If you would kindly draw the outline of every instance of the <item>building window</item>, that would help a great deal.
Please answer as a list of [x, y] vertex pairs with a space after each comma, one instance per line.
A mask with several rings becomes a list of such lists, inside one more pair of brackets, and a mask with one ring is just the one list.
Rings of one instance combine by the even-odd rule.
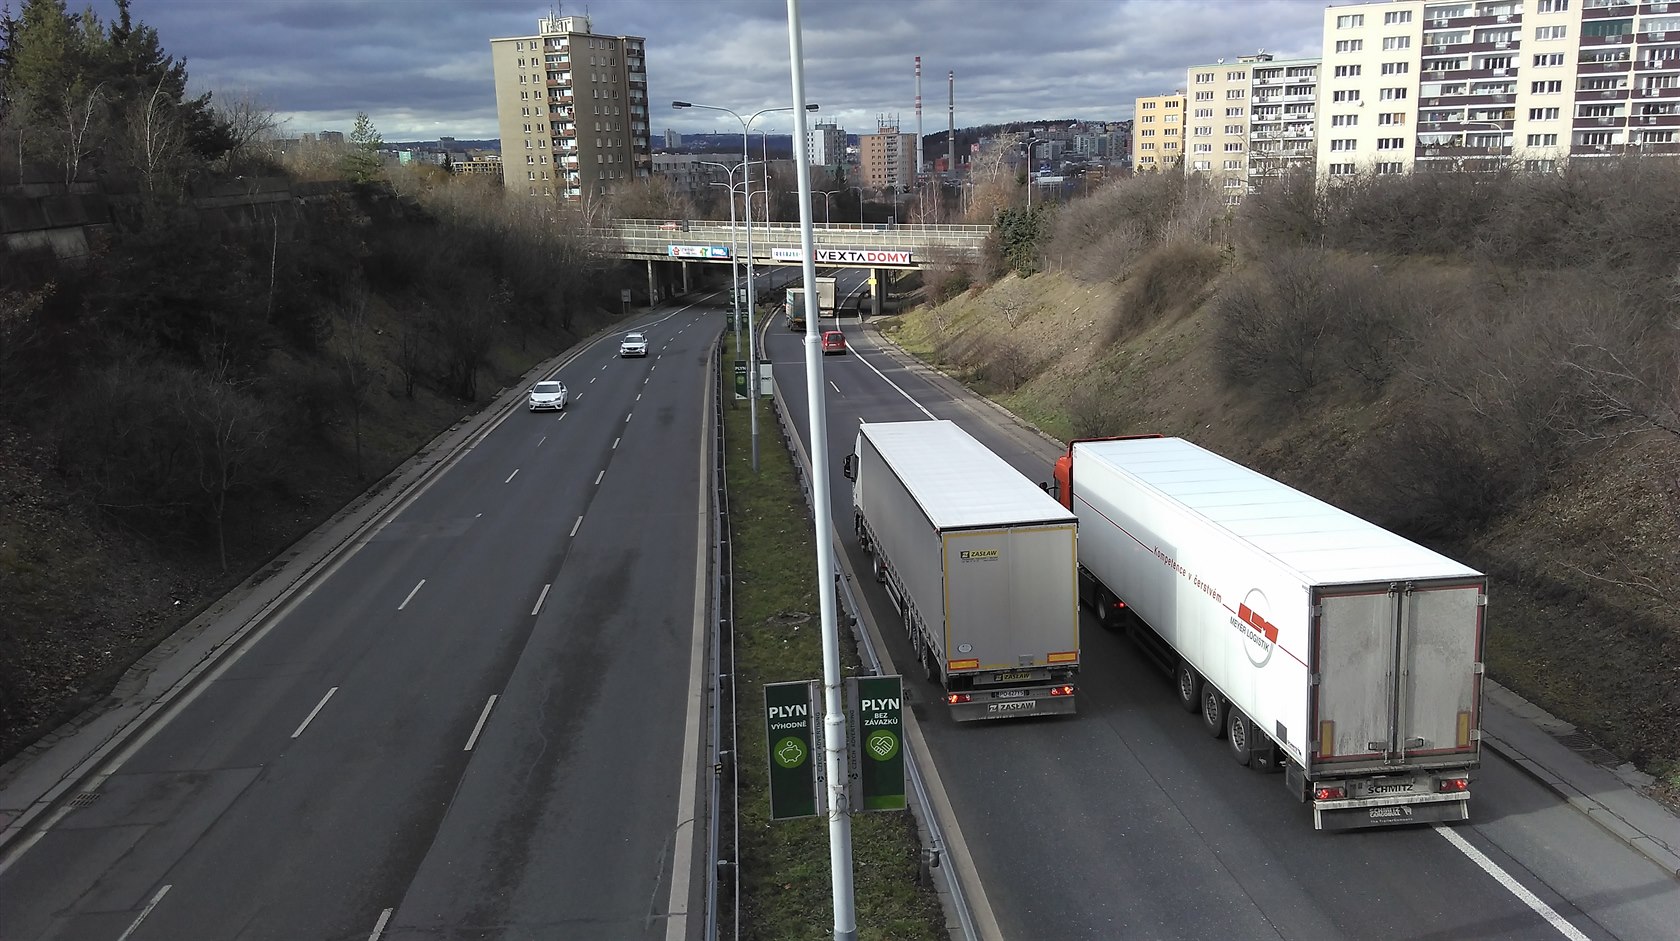
[[1558, 139], [1558, 134], [1529, 134], [1526, 138], [1526, 144], [1530, 147], [1556, 147]]
[[1337, 90], [1333, 92], [1333, 102], [1356, 102], [1360, 101], [1360, 93], [1358, 89], [1352, 90]]
[[1534, 56], [1532, 62], [1533, 66], [1539, 68], [1556, 67], [1564, 65], [1564, 54], [1560, 53], [1553, 53], [1549, 54], [1538, 54]]
[[1244, 148], [1244, 144], [1241, 142], [1227, 142], [1224, 146], [1224, 152], [1231, 153], [1242, 152]]
[[1381, 100], [1402, 100], [1407, 98], [1409, 93], [1407, 88], [1401, 87], [1383, 88], [1380, 93]]
[[1195, 101], [1212, 101], [1214, 96], [1212, 91], [1199, 91], [1195, 93]]
[[1405, 11], [1391, 12], [1384, 13], [1384, 25], [1394, 25], [1412, 22], [1412, 13], [1409, 9]]
[[1241, 107], [1227, 107], [1224, 115], [1229, 118], [1240, 118], [1244, 116], [1245, 108]]
[[1379, 125], [1384, 126], [1403, 126], [1406, 122], [1406, 116], [1404, 112], [1379, 113]]
[[1335, 152], [1352, 151], [1356, 150], [1356, 140], [1352, 139], [1332, 139], [1330, 142], [1330, 151]]
[[1536, 81], [1531, 84], [1531, 92], [1535, 94], [1556, 94], [1561, 92], [1562, 88], [1562, 82], [1553, 80], [1555, 81]]
[[1548, 108], [1533, 108], [1529, 109], [1528, 116], [1530, 120], [1557, 120], [1560, 116], [1560, 109], [1556, 107]]
[[1328, 165], [1329, 176], [1352, 176], [1355, 172], [1355, 168], [1354, 164], [1348, 163], [1332, 163]]
[[1193, 153], [1212, 153], [1212, 145], [1209, 143], [1198, 143], [1193, 146]]
[[1379, 138], [1377, 141], [1377, 149], [1382, 150], [1395, 150], [1404, 149], [1405, 143], [1404, 138]]
[[1538, 5], [1537, 12], [1542, 13], [1567, 11], [1569, 8], [1569, 0], [1539, 0]]
[[1331, 121], [1333, 127], [1357, 126], [1358, 122], [1358, 115], [1333, 115]]
[[1227, 81], [1235, 81], [1237, 82], [1244, 81], [1247, 77], [1245, 72], [1239, 71], [1231, 71], [1233, 72], [1228, 72], [1226, 77]]
[[1375, 165], [1375, 173], [1386, 175], [1400, 174], [1404, 172], [1404, 164], [1400, 162], [1380, 162]]
[[1567, 27], [1563, 25], [1557, 25], [1555, 26], [1540, 26], [1535, 29], [1535, 40], [1556, 40], [1565, 38]]
[[1389, 51], [1404, 49], [1409, 49], [1411, 46], [1411, 36], [1384, 37], [1382, 48]]
[[1337, 17], [1336, 22], [1336, 29], [1342, 29], [1358, 28], [1363, 26], [1364, 20], [1363, 14], [1355, 14], [1351, 15], [1342, 15]]
[[1194, 78], [1195, 84], [1211, 84], [1214, 80], [1214, 73], [1210, 72], [1204, 73], [1196, 73]]
[[1588, 146], [1607, 146], [1613, 143], [1613, 135], [1609, 132], [1589, 132], [1581, 134], [1581, 144]]
[[1199, 118], [1209, 118], [1213, 117], [1213, 108], [1198, 108], [1194, 110], [1194, 117]]
[[1409, 73], [1409, 63], [1405, 62], [1392, 62], [1390, 63], [1384, 63], [1381, 68], [1381, 75], [1387, 75], [1405, 74]]
[[1335, 52], [1340, 53], [1348, 53], [1361, 51], [1363, 46], [1362, 40], [1342, 40], [1335, 43]]
[[1335, 67], [1334, 72], [1334, 76], [1338, 78], [1355, 77], [1361, 75], [1362, 67], [1359, 65], [1340, 65]]
[[1244, 133], [1244, 126], [1240, 125], [1226, 125], [1223, 132], [1227, 135], [1239, 135]]

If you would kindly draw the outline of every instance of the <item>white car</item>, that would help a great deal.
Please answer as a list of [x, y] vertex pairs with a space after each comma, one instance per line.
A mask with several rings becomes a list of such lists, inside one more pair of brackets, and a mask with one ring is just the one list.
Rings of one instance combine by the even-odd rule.
[[643, 333], [633, 332], [626, 335], [621, 342], [619, 350], [620, 357], [646, 357], [648, 348], [647, 339]]
[[549, 380], [536, 382], [528, 393], [528, 409], [533, 412], [541, 410], [564, 410], [568, 397], [568, 390], [562, 382]]

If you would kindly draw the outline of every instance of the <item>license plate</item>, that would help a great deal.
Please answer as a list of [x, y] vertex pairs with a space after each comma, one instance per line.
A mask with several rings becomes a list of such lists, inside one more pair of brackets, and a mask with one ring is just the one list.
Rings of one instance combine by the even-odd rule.
[[1029, 671], [1008, 671], [1004, 672], [993, 673], [993, 679], [997, 682], [1008, 682], [1024, 680], [1032, 678], [1033, 674]]
[[994, 691], [993, 697], [997, 699], [1004, 699], [1025, 698], [1028, 691], [1023, 689], [1013, 689], [1009, 690]]

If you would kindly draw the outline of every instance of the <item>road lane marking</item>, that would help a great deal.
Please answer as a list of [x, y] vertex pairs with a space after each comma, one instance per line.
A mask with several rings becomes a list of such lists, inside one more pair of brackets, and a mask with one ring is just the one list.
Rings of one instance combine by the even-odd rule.
[[589, 380], [591, 384], [596, 381], [597, 377], [593, 377]]
[[595, 485], [599, 485], [604, 476], [604, 469], [599, 472], [597, 477], [595, 481]]
[[854, 360], [862, 362], [873, 371], [884, 381], [908, 401], [919, 409], [930, 419], [937, 418], [932, 413], [873, 365], [869, 360], [859, 355], [854, 355]]
[[569, 534], [569, 538], [574, 537], [581, 524], [583, 517], [580, 515], [576, 520]]
[[[603, 364], [601, 368], [603, 371], [607, 368], [608, 368], [606, 364]], [[590, 381], [594, 381], [593, 379]]]
[[479, 718], [463, 750], [471, 752], [485, 724], [498, 697], [494, 693], [489, 698], [483, 709]]
[[324, 707], [339, 687], [331, 687], [291, 735], [291, 739], [297, 739]]
[[640, 401], [642, 397], [642, 393], [638, 393], [635, 399], [635, 401]]
[[397, 607], [399, 611], [403, 610], [425, 583], [426, 579], [422, 578], [405, 598], [403, 602]]
[[627, 413], [625, 421], [626, 423], [630, 423], [633, 413]]
[[[562, 411], [560, 415], [558, 416], [557, 421], [560, 421], [564, 419], [568, 413]], [[580, 396], [577, 398], [581, 398], [581, 394]]]
[[126, 930], [118, 937], [117, 941], [125, 941], [129, 938], [172, 887], [172, 885], [166, 884], [157, 892]]
[[621, 439], [622, 438], [616, 438], [612, 446], [612, 450], [616, 450]]
[[551, 587], [552, 582], [544, 585], [530, 615], [534, 616], [538, 614], [542, 606]]
[[1589, 941], [1589, 938], [1533, 893], [1523, 886], [1489, 858], [1452, 829], [1442, 824], [1437, 823], [1432, 826], [1439, 834], [1520, 900], [1549, 923], [1564, 937], [1573, 941]]
[[388, 908], [383, 910], [373, 929], [368, 938], [368, 941], [377, 941], [382, 935], [388, 921], [393, 913], [394, 909]]
[[546, 440], [546, 435], [539, 438], [538, 446], [540, 447]]
[[504, 481], [504, 485], [512, 481], [519, 471], [516, 467], [514, 472], [510, 474], [508, 478]]
[[830, 379], [829, 384], [834, 390], [836, 394], [841, 394], [840, 390], [839, 390], [837, 385]]

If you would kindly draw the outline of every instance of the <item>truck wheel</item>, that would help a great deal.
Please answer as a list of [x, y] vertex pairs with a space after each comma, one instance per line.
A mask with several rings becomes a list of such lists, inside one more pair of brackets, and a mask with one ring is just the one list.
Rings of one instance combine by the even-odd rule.
[[877, 554], [872, 556], [872, 574], [877, 582], [882, 583], [886, 583], [886, 572], [884, 563], [881, 557]]
[[1118, 619], [1113, 607], [1113, 597], [1100, 587], [1096, 593], [1096, 599], [1095, 613], [1100, 626], [1112, 630], [1117, 626]]
[[922, 652], [921, 660], [925, 679], [931, 682], [937, 681], [938, 675], [935, 665], [933, 652], [930, 646], [924, 646]]
[[1239, 709], [1229, 708], [1227, 722], [1227, 742], [1231, 753], [1239, 765], [1247, 767], [1253, 762], [1257, 734], [1248, 718]]
[[1226, 731], [1228, 703], [1212, 686], [1204, 682], [1201, 695], [1200, 715], [1205, 729], [1215, 738], [1223, 737]]
[[1176, 690], [1179, 703], [1186, 712], [1196, 713], [1200, 711], [1203, 685], [1201, 678], [1186, 661], [1181, 660], [1178, 668]]

